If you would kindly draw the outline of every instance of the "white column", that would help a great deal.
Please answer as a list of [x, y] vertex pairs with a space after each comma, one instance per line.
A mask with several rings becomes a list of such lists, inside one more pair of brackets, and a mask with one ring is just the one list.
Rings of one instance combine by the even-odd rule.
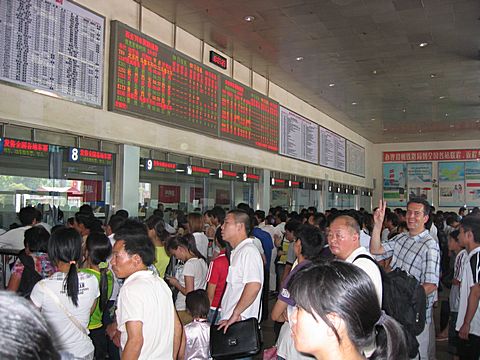
[[124, 209], [128, 211], [130, 216], [134, 217], [138, 216], [139, 184], [140, 148], [136, 146], [126, 145], [120, 145], [120, 151], [117, 163], [117, 179], [118, 179], [116, 195], [117, 200], [115, 210]]
[[264, 169], [263, 168], [259, 185], [259, 191], [258, 196], [256, 200], [256, 209], [264, 210], [267, 214], [270, 207], [270, 201], [271, 201], [270, 197], [271, 193], [270, 178], [270, 170]]

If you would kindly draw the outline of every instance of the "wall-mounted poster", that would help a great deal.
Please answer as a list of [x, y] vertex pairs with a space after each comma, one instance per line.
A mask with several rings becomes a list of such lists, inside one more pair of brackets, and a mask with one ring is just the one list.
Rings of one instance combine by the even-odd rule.
[[320, 148], [320, 165], [326, 167], [342, 171], [346, 171], [346, 140], [339, 135], [325, 128], [320, 127], [320, 136], [319, 140]]
[[408, 185], [408, 199], [417, 198], [419, 197], [427, 200], [431, 205], [432, 201], [432, 162], [426, 163], [412, 163], [407, 165], [408, 175], [407, 181]]
[[480, 206], [480, 162], [473, 161], [471, 162], [465, 162], [465, 184], [466, 206]]
[[405, 191], [406, 193], [406, 167], [404, 163], [383, 163], [383, 197], [387, 202], [387, 206], [406, 206], [407, 201]]
[[441, 162], [438, 164], [439, 180], [439, 206], [450, 206], [455, 207], [465, 205], [465, 185], [464, 162]]

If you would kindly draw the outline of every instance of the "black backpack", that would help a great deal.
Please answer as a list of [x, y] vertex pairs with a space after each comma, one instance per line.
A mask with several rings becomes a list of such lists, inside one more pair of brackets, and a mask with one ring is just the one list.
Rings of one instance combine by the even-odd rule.
[[424, 289], [417, 279], [401, 269], [397, 268], [387, 273], [374, 259], [367, 255], [361, 254], [356, 257], [353, 262], [360, 258], [365, 258], [370, 260], [376, 264], [379, 269], [381, 274], [383, 291], [382, 296], [382, 309], [390, 316], [402, 325], [406, 340], [409, 358], [413, 358], [417, 355], [419, 345], [416, 336], [420, 334], [425, 328], [426, 316], [426, 294]]
[[38, 281], [42, 280], [42, 276], [35, 270], [34, 262], [32, 257], [27, 255], [23, 249], [19, 254], [18, 257], [24, 266], [24, 270], [23, 270], [19, 286], [17, 293], [22, 296], [29, 299], [32, 290], [35, 285]]

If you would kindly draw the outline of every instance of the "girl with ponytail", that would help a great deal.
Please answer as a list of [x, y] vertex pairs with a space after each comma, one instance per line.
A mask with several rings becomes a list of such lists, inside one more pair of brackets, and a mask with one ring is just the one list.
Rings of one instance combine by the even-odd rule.
[[192, 321], [192, 318], [186, 310], [186, 295], [193, 290], [202, 289], [206, 288], [207, 265], [206, 261], [202, 254], [197, 249], [195, 239], [192, 233], [184, 236], [172, 238], [167, 241], [167, 251], [172, 255], [183, 263], [183, 266], [177, 267], [175, 277], [167, 277], [169, 284], [179, 290], [175, 304], [180, 319], [184, 325]]
[[112, 252], [112, 246], [108, 237], [103, 233], [89, 233], [86, 241], [84, 269], [80, 271], [92, 275], [98, 280], [99, 285], [100, 295], [93, 313], [91, 314], [88, 326], [89, 331], [89, 335], [93, 342], [95, 349], [95, 359], [105, 359], [108, 351], [107, 346], [107, 341], [105, 329], [102, 322], [103, 313], [106, 309], [108, 301], [113, 291], [113, 277], [112, 273], [108, 268], [107, 260], [110, 256]]
[[[289, 315], [296, 349], [305, 353], [312, 354], [317, 359], [341, 359], [404, 360], [408, 359], [406, 343], [400, 324], [383, 312], [380, 308], [373, 283], [367, 274], [359, 268], [349, 263], [338, 261], [316, 265], [299, 271], [294, 278], [288, 290], [296, 305]], [[373, 353], [367, 354], [365, 350], [373, 348], [371, 343], [375, 344]]]
[[98, 281], [93, 275], [82, 272], [78, 273], [78, 264], [81, 260], [82, 248], [82, 238], [76, 230], [69, 228], [64, 228], [58, 230], [51, 235], [48, 245], [48, 253], [50, 260], [57, 266], [58, 271], [46, 279], [39, 281], [33, 289], [30, 298], [35, 305], [40, 308], [53, 330], [55, 341], [60, 350], [74, 355], [75, 359], [93, 359], [94, 349], [92, 342], [86, 334], [91, 312], [95, 308], [96, 300], [99, 295]]

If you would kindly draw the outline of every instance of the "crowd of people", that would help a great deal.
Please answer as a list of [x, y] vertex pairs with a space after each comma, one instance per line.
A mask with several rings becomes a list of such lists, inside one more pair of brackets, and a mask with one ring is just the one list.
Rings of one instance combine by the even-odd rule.
[[[427, 201], [420, 199], [410, 199], [406, 209], [389, 209], [383, 200], [371, 215], [364, 210], [329, 210], [322, 214], [313, 207], [290, 213], [280, 207], [255, 211], [244, 203], [227, 212], [218, 205], [202, 214], [196, 212], [167, 219], [160, 209], [143, 222], [129, 217], [125, 210], [119, 210], [104, 224], [95, 217], [91, 208], [86, 204], [64, 225], [49, 227], [39, 221], [38, 209], [28, 207], [20, 209], [19, 218], [23, 225], [0, 236], [0, 245], [23, 250], [9, 268], [8, 291], [0, 292], [0, 358], [12, 359], [209, 359], [211, 323], [226, 334], [233, 323], [254, 317], [260, 321], [270, 318], [275, 322], [275, 359], [409, 359], [407, 335], [400, 319], [385, 311], [385, 274], [398, 268], [415, 278], [426, 294], [425, 326], [415, 339], [417, 358], [435, 360], [435, 340], [448, 339], [450, 352], [460, 359], [480, 359], [480, 215], [476, 209], [470, 214], [437, 212]], [[439, 289], [450, 289], [447, 317], [443, 319], [436, 335], [433, 317]], [[270, 310], [268, 302], [277, 299]]]

